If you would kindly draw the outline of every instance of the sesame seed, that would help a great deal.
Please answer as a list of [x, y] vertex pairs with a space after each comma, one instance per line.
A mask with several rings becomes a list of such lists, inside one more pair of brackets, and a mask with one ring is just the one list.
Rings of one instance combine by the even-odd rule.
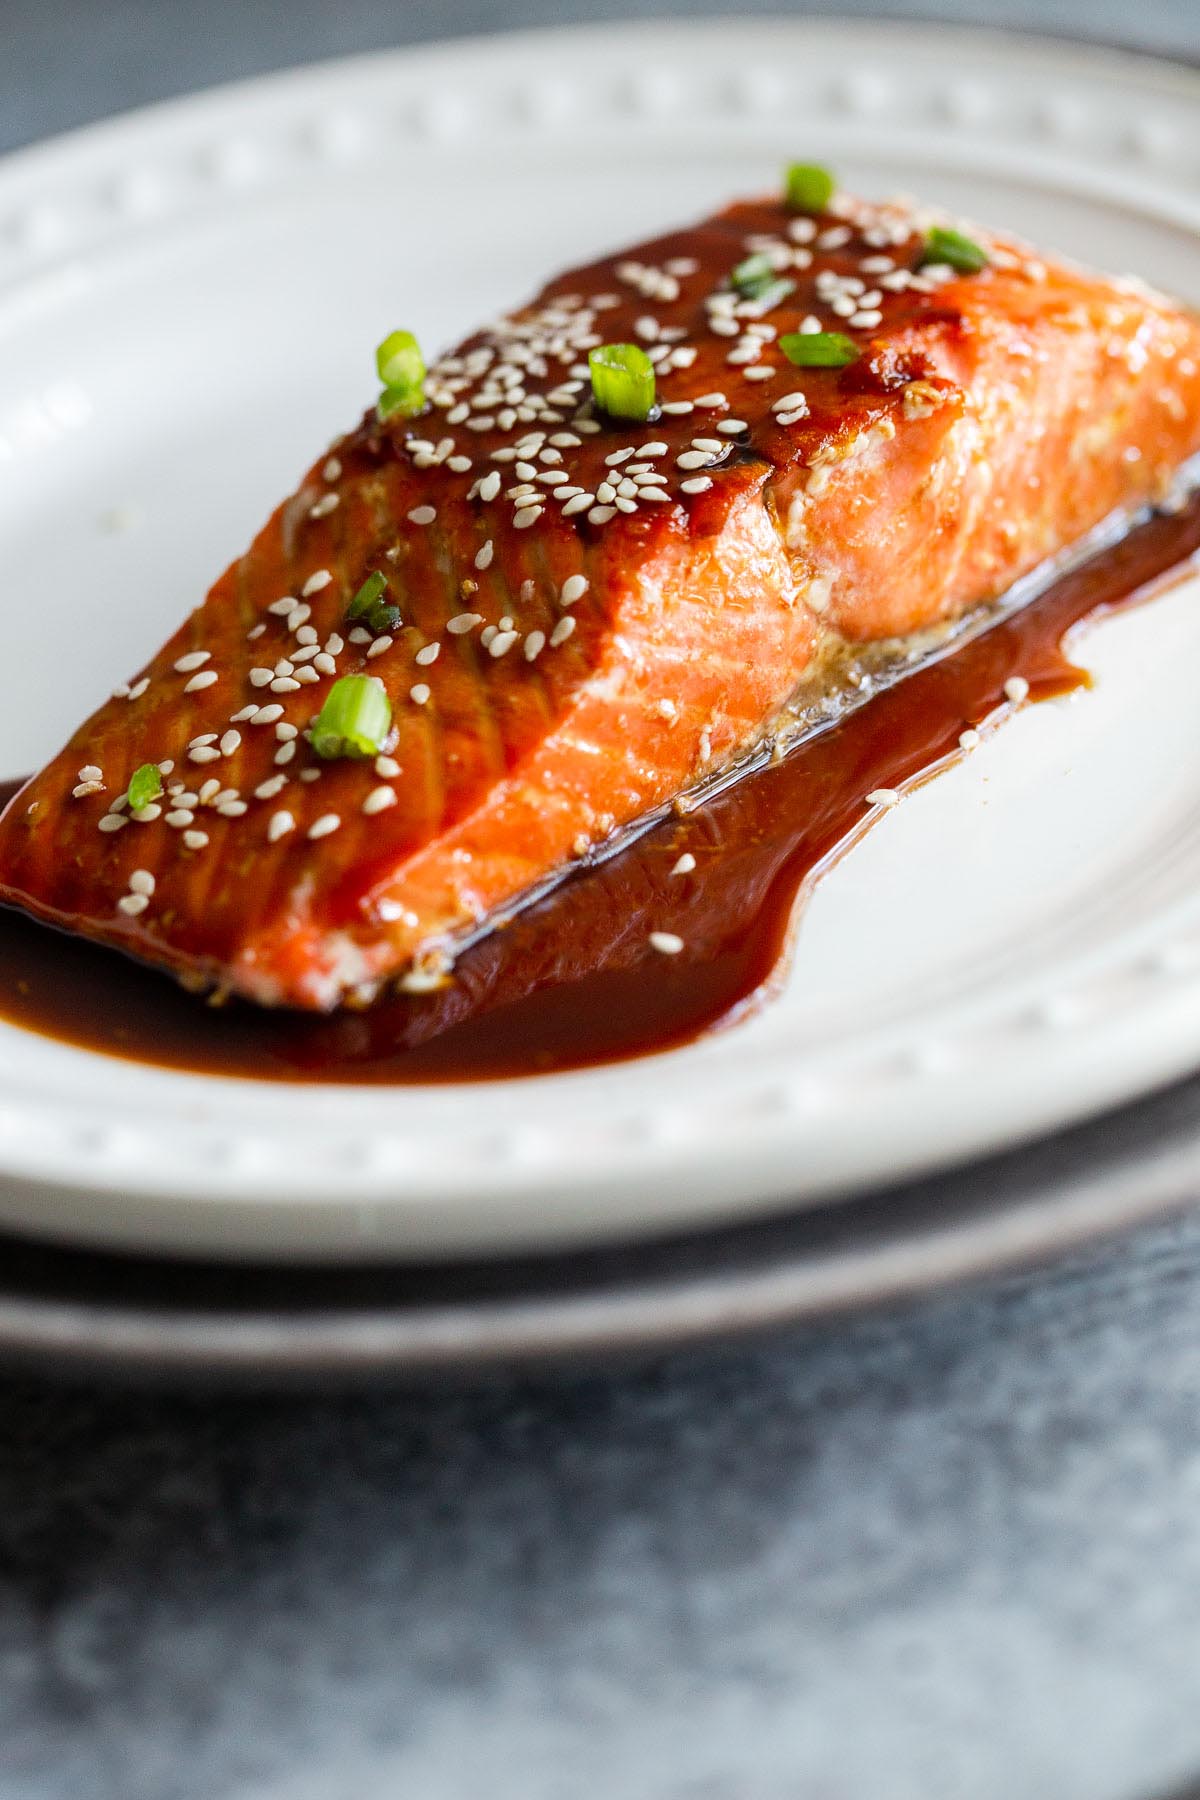
[[333, 657], [340, 654], [345, 647], [343, 639], [337, 634], [333, 633], [327, 639], [325, 645], [325, 652]]
[[130, 816], [139, 823], [146, 824], [154, 822], [162, 815], [163, 808], [156, 802], [152, 802], [140, 808], [132, 809]]
[[514, 516], [513, 521], [514, 529], [519, 530], [527, 529], [536, 523], [542, 515], [543, 510], [542, 506], [527, 506], [518, 510]]
[[606, 523], [615, 516], [616, 509], [612, 506], [601, 504], [591, 506], [587, 516], [590, 523], [599, 525]]
[[228, 730], [221, 736], [219, 748], [222, 754], [226, 756], [232, 755], [241, 744], [241, 734], [235, 730]]
[[215, 778], [209, 778], [204, 782], [199, 791], [198, 798], [201, 804], [208, 804], [217, 799], [221, 792], [221, 782]]
[[564, 517], [568, 517], [587, 510], [595, 504], [595, 494], [585, 492], [573, 497], [563, 506], [562, 511]]
[[251, 720], [258, 709], [253, 702], [231, 715], [231, 724], [240, 724]]
[[383, 654], [392, 647], [394, 641], [393, 637], [387, 634], [383, 634], [375, 639], [370, 645], [366, 653], [368, 659], [373, 659]]
[[247, 803], [239, 799], [228, 799], [219, 801], [216, 807], [216, 811], [223, 816], [231, 818], [240, 817], [248, 811]]
[[98, 821], [98, 828], [101, 832], [113, 833], [123, 828], [128, 821], [124, 816], [119, 814], [108, 813]]
[[338, 494], [330, 493], [321, 497], [309, 510], [309, 517], [313, 520], [319, 520], [331, 514], [337, 507], [339, 503]]
[[270, 691], [277, 694], [298, 691], [301, 684], [291, 677], [276, 677], [270, 683]]
[[727, 398], [723, 392], [716, 391], [697, 397], [695, 405], [707, 408], [719, 408], [727, 405]]
[[961, 748], [965, 751], [970, 752], [977, 748], [981, 741], [980, 733], [975, 728], [968, 728], [961, 733], [958, 741]]
[[203, 849], [209, 842], [208, 834], [202, 830], [192, 829], [184, 832], [183, 837], [183, 842], [188, 849], [195, 850]]
[[128, 885], [131, 892], [149, 897], [154, 894], [156, 883], [154, 875], [150, 871], [140, 868], [133, 871], [130, 875]]
[[440, 653], [440, 643], [435, 642], [425, 646], [415, 654], [415, 662], [422, 666], [429, 666], [436, 661]]
[[204, 670], [191, 677], [184, 687], [184, 693], [200, 691], [214, 685], [219, 679], [218, 673], [213, 670]]
[[692, 450], [683, 453], [677, 457], [676, 461], [679, 468], [689, 471], [709, 466], [711, 462], [710, 453], [704, 450]]
[[334, 675], [336, 671], [336, 664], [333, 657], [326, 652], [320, 652], [313, 660], [313, 668], [324, 675]]
[[492, 562], [494, 554], [494, 544], [492, 539], [488, 539], [475, 555], [474, 562], [474, 567], [480, 571], [486, 570]]
[[636, 454], [636, 446], [627, 446], [610, 453], [605, 459], [605, 466], [612, 468], [618, 467]]
[[262, 687], [271, 682], [274, 676], [274, 669], [257, 666], [251, 668], [249, 672], [249, 679], [252, 686]]
[[685, 851], [677, 860], [670, 872], [672, 876], [680, 876], [692, 872], [696, 866], [696, 860], [693, 854]]
[[190, 808], [180, 807], [166, 814], [165, 823], [175, 829], [181, 829], [192, 824], [195, 814]]
[[339, 828], [341, 821], [340, 816], [334, 813], [328, 813], [320, 816], [310, 827], [306, 836], [311, 840], [318, 840], [331, 834]]
[[500, 658], [509, 650], [518, 639], [519, 633], [511, 629], [499, 631], [492, 637], [488, 645], [489, 654], [494, 658]]
[[174, 662], [173, 667], [176, 672], [187, 673], [194, 671], [210, 660], [211, 654], [208, 650], [199, 650], [182, 655]]
[[1030, 690], [1028, 681], [1024, 677], [1014, 676], [1005, 681], [1004, 688], [1005, 697], [1014, 705], [1020, 704], [1027, 698]]
[[652, 457], [667, 454], [669, 447], [666, 443], [658, 440], [640, 446], [640, 454], [644, 457]]
[[275, 725], [275, 735], [278, 741], [283, 742], [295, 738], [298, 734], [298, 728], [289, 722], [280, 722]]
[[369, 816], [382, 811], [396, 803], [396, 796], [393, 789], [385, 785], [376, 787], [367, 795], [362, 804], [362, 812]]
[[284, 616], [290, 612], [296, 604], [296, 600], [291, 596], [284, 596], [269, 604], [266, 610], [271, 614], [277, 616]]
[[747, 423], [743, 420], [730, 418], [720, 422], [717, 427], [719, 431], [728, 435], [736, 435], [748, 429]]
[[295, 633], [299, 631], [311, 617], [312, 611], [311, 607], [306, 604], [299, 604], [288, 614], [286, 623], [288, 631]]
[[596, 500], [604, 505], [610, 505], [616, 497], [617, 489], [608, 480], [599, 484], [596, 490]]
[[424, 706], [429, 700], [431, 696], [431, 690], [428, 685], [421, 683], [413, 686], [410, 690], [410, 698], [417, 706]]
[[712, 488], [714, 484], [711, 478], [706, 476], [697, 476], [680, 483], [682, 492], [690, 494], [696, 494], [704, 492]]
[[482, 615], [472, 612], [464, 612], [450, 618], [447, 622], [446, 629], [451, 635], [458, 636], [465, 635], [481, 622]]
[[254, 790], [254, 798], [262, 800], [273, 798], [287, 785], [287, 777], [282, 773], [271, 777], [258, 785]]
[[98, 765], [88, 764], [78, 769], [78, 779], [85, 782], [102, 781], [102, 770]]
[[188, 759], [195, 763], [205, 763], [214, 761], [219, 759], [220, 755], [219, 749], [206, 745], [202, 745], [188, 750]]
[[117, 902], [118, 910], [124, 914], [133, 917], [138, 915], [148, 908], [149, 901], [146, 895], [138, 893], [132, 893], [122, 896]]
[[261, 707], [254, 709], [251, 715], [251, 722], [257, 725], [272, 724], [282, 717], [284, 710], [282, 703], [272, 702]]
[[92, 780], [79, 783], [72, 788], [72, 798], [83, 798], [104, 790], [104, 783]]
[[890, 808], [896, 805], [900, 797], [897, 790], [889, 788], [880, 788], [870, 792], [866, 797], [866, 804], [886, 808]]
[[268, 841], [273, 844], [295, 828], [295, 818], [289, 810], [281, 809], [273, 814], [268, 824], [267, 833]]
[[131, 701], [139, 699], [147, 690], [150, 684], [150, 676], [144, 676], [129, 687], [127, 698]]
[[322, 591], [332, 583], [332, 573], [325, 567], [314, 572], [304, 583], [301, 590], [302, 597], [307, 599]]
[[342, 473], [342, 462], [334, 455], [325, 462], [322, 473], [325, 480], [332, 482], [338, 480]]
[[399, 776], [401, 772], [400, 765], [389, 755], [380, 755], [375, 759], [374, 766], [375, 772], [385, 779], [392, 779]]
[[588, 590], [589, 582], [587, 578], [582, 575], [577, 574], [568, 578], [563, 584], [560, 595], [560, 601], [563, 606], [569, 606], [574, 604], [582, 598]]
[[677, 955], [685, 948], [683, 939], [672, 933], [661, 931], [653, 931], [649, 933], [648, 940], [652, 948], [661, 954], [668, 955]]
[[492, 471], [480, 480], [479, 491], [480, 498], [489, 503], [495, 500], [500, 492], [501, 484], [501, 477], [498, 471]]
[[420, 505], [410, 510], [406, 515], [409, 522], [419, 526], [424, 526], [433, 523], [437, 516], [436, 508], [430, 505]]
[[524, 654], [527, 661], [534, 662], [546, 643], [546, 634], [540, 630], [533, 630], [527, 636], [524, 643]]
[[576, 627], [576, 620], [572, 615], [559, 619], [550, 635], [549, 641], [551, 648], [555, 648], [566, 642], [572, 635]]
[[664, 402], [662, 408], [663, 413], [675, 416], [686, 416], [695, 410], [695, 402], [689, 400], [681, 401]]
[[296, 741], [288, 741], [281, 744], [274, 756], [273, 761], [278, 766], [286, 765], [293, 759], [296, 749]]

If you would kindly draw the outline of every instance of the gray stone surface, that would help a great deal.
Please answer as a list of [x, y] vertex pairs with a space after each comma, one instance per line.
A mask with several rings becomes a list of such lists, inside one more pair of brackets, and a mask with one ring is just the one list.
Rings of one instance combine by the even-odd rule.
[[[894, 1314], [647, 1369], [423, 1395], [267, 1400], [151, 1397], [0, 1381], [0, 1796], [13, 1800], [669, 1800], [1163, 1800], [1200, 1771], [1200, 1218], [1193, 1216], [1062, 1265]], [[387, 6], [380, 0], [182, 7], [144, 0], [0, 0], [0, 144], [11, 145], [138, 101], [287, 62], [452, 32], [546, 22], [584, 10], [537, 0]], [[954, 15], [1037, 25], [1200, 54], [1197, 0], [1077, 0], [997, 6], [969, 0]]]

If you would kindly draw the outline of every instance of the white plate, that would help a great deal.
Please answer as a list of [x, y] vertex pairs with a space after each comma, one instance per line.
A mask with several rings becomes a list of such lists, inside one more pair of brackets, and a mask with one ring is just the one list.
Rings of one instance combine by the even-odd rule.
[[[0, 164], [0, 569], [5, 630], [0, 769], [29, 768], [176, 623], [326, 439], [357, 416], [369, 387], [371, 346], [400, 318], [437, 343], [534, 288], [552, 268], [771, 183], [788, 155], [816, 154], [869, 193], [907, 188], [1094, 262], [1200, 299], [1200, 75], [1160, 64], [1052, 44], [904, 26], [741, 22], [550, 33], [365, 59], [242, 86], [96, 128]], [[753, 1022], [665, 1058], [529, 1082], [390, 1091], [293, 1089], [139, 1068], [0, 1027], [0, 1221], [81, 1240], [278, 1257], [402, 1256], [557, 1245], [743, 1216], [932, 1167], [1054, 1126], [1145, 1090], [1200, 1060], [1200, 594], [1194, 581], [1089, 637], [1096, 692], [1027, 711], [963, 765], [906, 800], [824, 883], [803, 924], [788, 992]], [[69, 604], [77, 659], [66, 667], [46, 620]]]

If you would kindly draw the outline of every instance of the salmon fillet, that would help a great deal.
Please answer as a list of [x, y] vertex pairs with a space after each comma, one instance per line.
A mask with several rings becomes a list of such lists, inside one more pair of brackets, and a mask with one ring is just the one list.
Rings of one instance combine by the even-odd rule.
[[[753, 201], [554, 280], [532, 304], [477, 333], [429, 369], [424, 414], [381, 421], [376, 410], [317, 464], [172, 638], [15, 798], [0, 821], [0, 900], [174, 971], [191, 985], [232, 990], [261, 1003], [319, 1009], [369, 999], [394, 978], [414, 991], [442, 979], [456, 947], [643, 819], [746, 755], [833, 646], [902, 637], [963, 618], [1078, 541], [1112, 513], [1158, 501], [1200, 443], [1200, 322], [1137, 283], [1107, 281], [975, 230], [987, 265], [973, 273], [930, 258], [932, 215], [836, 195], [816, 217], [775, 200]], [[378, 678], [392, 703], [392, 732], [379, 758], [320, 760], [306, 735], [335, 679], [362, 672]], [[650, 353], [661, 412], [637, 424], [594, 407], [586, 358], [598, 344], [628, 342]], [[840, 332], [854, 348], [844, 367], [792, 366], [780, 337]], [[351, 599], [376, 571], [397, 614], [383, 630], [348, 620]], [[135, 769], [160, 766], [165, 792], [134, 810], [124, 796]], [[766, 259], [750, 298], [745, 259]]]

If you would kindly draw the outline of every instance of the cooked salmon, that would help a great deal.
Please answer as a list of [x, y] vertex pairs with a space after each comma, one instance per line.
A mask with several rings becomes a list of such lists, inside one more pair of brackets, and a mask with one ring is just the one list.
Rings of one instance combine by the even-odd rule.
[[[309, 474], [166, 645], [91, 717], [0, 819], [0, 901], [173, 970], [189, 984], [311, 1010], [367, 1000], [394, 979], [415, 991], [443, 979], [458, 946], [758, 745], [830, 646], [895, 639], [973, 614], [1106, 521], [1160, 500], [1200, 443], [1200, 324], [1190, 312], [1134, 282], [1100, 279], [989, 232], [961, 230], [905, 204], [876, 205], [836, 193], [815, 215], [778, 200], [752, 201], [554, 280], [533, 303], [478, 332], [429, 368], [418, 415], [376, 407]], [[634, 422], [596, 404], [588, 355], [607, 343], [640, 346], [654, 368], [653, 407]], [[387, 702], [371, 734], [339, 740], [325, 703], [347, 676], [367, 676]]]

